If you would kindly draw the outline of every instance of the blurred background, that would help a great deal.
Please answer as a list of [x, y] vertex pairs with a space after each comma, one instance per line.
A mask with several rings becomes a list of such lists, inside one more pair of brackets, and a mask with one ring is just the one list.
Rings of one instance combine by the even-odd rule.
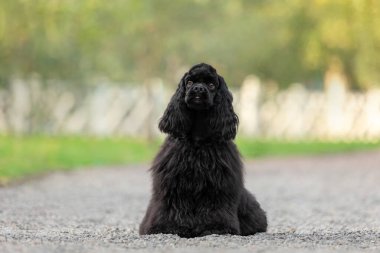
[[238, 145], [246, 158], [268, 155], [310, 154], [380, 147], [380, 2], [375, 0], [289, 0], [285, 1], [263, 0], [187, 0], [179, 1], [157, 0], [115, 0], [106, 2], [99, 0], [1, 0], [0, 5], [0, 183], [46, 170], [74, 168], [80, 166], [150, 162], [163, 137], [157, 130], [157, 122], [184, 72], [195, 63], [204, 62], [213, 65], [226, 80], [234, 95], [235, 110], [240, 118]]

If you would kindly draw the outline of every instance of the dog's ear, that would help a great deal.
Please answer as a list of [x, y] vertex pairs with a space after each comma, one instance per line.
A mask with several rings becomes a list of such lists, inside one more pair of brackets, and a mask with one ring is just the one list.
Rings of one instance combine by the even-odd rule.
[[231, 93], [228, 89], [226, 82], [225, 83], [224, 78], [218, 75], [219, 87], [214, 101], [215, 104], [212, 115], [210, 119], [210, 125], [216, 133], [220, 137], [225, 140], [230, 140], [235, 138], [239, 121], [237, 116], [234, 111], [232, 105], [233, 97]]
[[190, 125], [190, 121], [189, 117], [188, 110], [185, 103], [185, 80], [188, 74], [189, 73], [185, 73], [180, 82], [175, 93], [172, 97], [164, 113], [159, 122], [159, 128], [162, 132], [173, 135], [179, 137], [188, 131]]

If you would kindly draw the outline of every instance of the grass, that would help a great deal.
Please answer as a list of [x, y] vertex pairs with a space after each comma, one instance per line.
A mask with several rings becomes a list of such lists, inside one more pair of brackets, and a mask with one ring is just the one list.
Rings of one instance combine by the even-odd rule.
[[373, 149], [380, 148], [380, 141], [374, 142], [337, 142], [315, 141], [289, 141], [267, 140], [256, 140], [238, 139], [237, 144], [239, 147], [240, 151], [244, 157], [249, 158], [271, 156], [280, 156], [303, 155], [313, 155], [337, 153], [357, 151], [364, 150], [369, 150]]
[[141, 163], [153, 157], [159, 146], [159, 141], [149, 142], [145, 140], [120, 138], [104, 138], [82, 137], [67, 137], [61, 136], [57, 137], [41, 136], [15, 137], [11, 136], [0, 136], [0, 184], [4, 184], [9, 181], [26, 177], [54, 170], [71, 170], [79, 167]]
[[[150, 141], [128, 138], [96, 138], [92, 137], [38, 136], [26, 136], [22, 137], [8, 136], [0, 136], [0, 184], [53, 170], [69, 170], [81, 167], [130, 164], [148, 162], [152, 160], [159, 147], [161, 141]], [[238, 139], [237, 143], [242, 154], [246, 158], [252, 158], [266, 156], [304, 155], [332, 153], [361, 150], [366, 150], [380, 147], [380, 142], [374, 143], [352, 142], [354, 143], [334, 143], [310, 141], [308, 142], [289, 142], [279, 141]]]

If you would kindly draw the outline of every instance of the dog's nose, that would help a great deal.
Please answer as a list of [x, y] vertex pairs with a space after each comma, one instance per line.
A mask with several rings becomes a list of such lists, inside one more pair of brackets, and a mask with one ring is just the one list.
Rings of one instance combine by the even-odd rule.
[[192, 89], [194, 92], [198, 93], [202, 93], [206, 92], [205, 86], [204, 88], [202, 84], [195, 84]]

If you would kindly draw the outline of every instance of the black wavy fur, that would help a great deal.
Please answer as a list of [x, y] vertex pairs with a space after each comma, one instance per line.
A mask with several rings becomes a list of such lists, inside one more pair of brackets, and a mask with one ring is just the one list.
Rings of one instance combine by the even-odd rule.
[[255, 197], [244, 188], [243, 182], [242, 163], [239, 152], [233, 141], [237, 132], [238, 118], [234, 112], [232, 104], [232, 96], [228, 89], [223, 77], [219, 76], [214, 68], [207, 64], [202, 63], [194, 66], [184, 75], [164, 114], [159, 123], [159, 129], [168, 135], [153, 163], [151, 170], [153, 181], [153, 193], [146, 213], [139, 230], [140, 235], [151, 234], [175, 234], [186, 238], [216, 234], [252, 235], [258, 232], [265, 232], [267, 228], [267, 221], [265, 213], [261, 208]]

